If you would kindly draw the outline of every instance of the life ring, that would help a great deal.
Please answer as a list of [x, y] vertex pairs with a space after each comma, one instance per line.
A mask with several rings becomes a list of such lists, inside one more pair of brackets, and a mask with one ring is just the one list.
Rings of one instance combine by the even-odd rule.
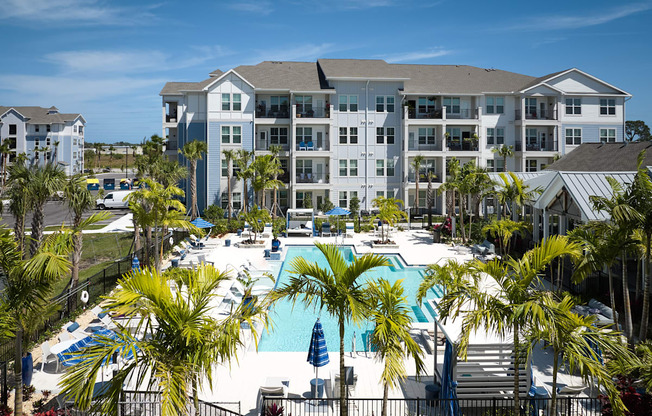
[[89, 294], [86, 290], [82, 291], [80, 299], [84, 304], [88, 303], [89, 299]]

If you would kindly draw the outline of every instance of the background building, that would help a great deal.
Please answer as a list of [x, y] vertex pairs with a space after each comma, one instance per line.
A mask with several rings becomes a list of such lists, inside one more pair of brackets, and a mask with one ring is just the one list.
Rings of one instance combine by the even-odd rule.
[[8, 141], [11, 151], [9, 162], [14, 162], [16, 154], [25, 153], [31, 163], [42, 165], [47, 162], [59, 164], [65, 171], [67, 175], [83, 172], [84, 166], [83, 152], [84, 142], [84, 129], [86, 122], [81, 114], [63, 114], [54, 106], [48, 109], [40, 107], [0, 107], [0, 142]]
[[[462, 164], [472, 160], [491, 171], [539, 171], [554, 160], [555, 156], [566, 154], [582, 143], [617, 142], [624, 140], [625, 102], [630, 97], [628, 93], [577, 69], [570, 69], [538, 78], [504, 71], [459, 65], [417, 65], [389, 64], [381, 60], [320, 59], [316, 62], [265, 62], [252, 66], [240, 66], [225, 72], [217, 70], [202, 82], [169, 82], [162, 89], [163, 134], [171, 157], [188, 141], [196, 139], [208, 142], [208, 155], [198, 166], [199, 209], [211, 204], [226, 204], [226, 169], [222, 150], [242, 148], [255, 151], [256, 155], [268, 153], [271, 145], [280, 145], [286, 188], [281, 191], [281, 207], [301, 208], [309, 198], [316, 207], [327, 197], [336, 205], [346, 207], [355, 195], [361, 200], [361, 209], [370, 209], [372, 200], [380, 195], [402, 199], [409, 208], [426, 206], [425, 177], [430, 172], [435, 175], [435, 188], [445, 182], [447, 162], [455, 156]], [[242, 183], [232, 183], [234, 207], [238, 208], [244, 200]], [[491, 150], [504, 145], [513, 147], [514, 155], [505, 159]], [[418, 174], [410, 167], [416, 155], [423, 155], [425, 159]], [[435, 205], [436, 212], [445, 212], [442, 196], [438, 196]], [[423, 184], [416, 195], [416, 174]]]

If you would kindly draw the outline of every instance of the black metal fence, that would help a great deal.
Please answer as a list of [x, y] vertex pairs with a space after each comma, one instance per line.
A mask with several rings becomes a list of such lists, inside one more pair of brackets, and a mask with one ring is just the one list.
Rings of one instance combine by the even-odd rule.
[[[157, 392], [140, 392], [126, 391], [122, 393], [118, 406], [118, 416], [129, 415], [147, 415], [156, 416], [161, 415], [161, 395]], [[199, 400], [196, 408], [191, 398], [187, 408], [187, 414], [191, 416], [237, 416], [241, 415], [241, 411], [240, 402], [226, 402], [210, 403]]]
[[[515, 416], [513, 399], [503, 398], [488, 398], [481, 399], [388, 399], [387, 406], [387, 416]], [[340, 416], [340, 410], [339, 399], [326, 399], [284, 398], [265, 397], [259, 410], [259, 414], [263, 416], [269, 413], [297, 416]], [[557, 408], [556, 416], [597, 416], [603, 414], [600, 400], [596, 398], [559, 397], [556, 404]], [[347, 402], [348, 415], [382, 415], [383, 399], [349, 398]], [[523, 398], [520, 402], [520, 416], [553, 416], [551, 412], [551, 399]]]

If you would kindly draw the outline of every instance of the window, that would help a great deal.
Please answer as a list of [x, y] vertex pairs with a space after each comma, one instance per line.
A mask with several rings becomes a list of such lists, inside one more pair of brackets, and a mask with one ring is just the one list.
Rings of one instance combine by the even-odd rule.
[[339, 111], [344, 112], [348, 111], [353, 112], [358, 112], [358, 95], [339, 95]]
[[386, 176], [390, 177], [391, 176], [395, 176], [395, 161], [392, 159], [388, 159], [387, 161], [387, 165]]
[[385, 191], [376, 191], [376, 198], [385, 197]]
[[435, 144], [435, 129], [433, 128], [419, 128], [418, 131], [418, 143], [422, 145], [428, 144], [431, 145]]
[[526, 142], [527, 150], [535, 150], [534, 148], [536, 147], [538, 142], [537, 137], [538, 137], [538, 133], [537, 129], [532, 129], [528, 128], [527, 130], [526, 128]]
[[394, 112], [394, 96], [376, 96], [376, 112]]
[[79, 135], [83, 135], [83, 126], [80, 126], [79, 125], [78, 130]]
[[436, 175], [435, 169], [436, 165], [436, 160], [434, 159], [423, 159], [419, 170], [420, 180], [424, 180], [427, 181], [428, 174], [431, 174]]
[[230, 111], [231, 107], [231, 95], [227, 93], [223, 93], [222, 96], [222, 110], [225, 111]]
[[[73, 132], [76, 133], [77, 131], [77, 127], [75, 124], [73, 127]], [[38, 124], [36, 127], [36, 131], [38, 132]]]
[[15, 124], [9, 124], [9, 134], [12, 135], [16, 135], [17, 133], [17, 125]]
[[40, 146], [40, 140], [37, 138], [35, 141], [35, 148], [41, 147]]
[[277, 113], [283, 111], [287, 111], [288, 109], [288, 97], [284, 96], [271, 96], [270, 99], [271, 103], [271, 107], [270, 109], [273, 113]]
[[500, 145], [504, 144], [504, 128], [497, 128], [493, 129], [494, 130], [495, 142], [496, 144]]
[[297, 207], [303, 208], [304, 206], [304, 201], [308, 200], [312, 201], [312, 192], [297, 192], [296, 195], [296, 201]]
[[[39, 125], [35, 125], [34, 128], [35, 132], [39, 132], [39, 127], [40, 127]], [[76, 125], [75, 127], [74, 125], [75, 129], [74, 131], [76, 132]]]
[[284, 127], [280, 128], [270, 128], [270, 143], [277, 145], [287, 145], [288, 141], [288, 128]]
[[339, 175], [343, 177], [346, 177], [348, 173], [348, 165], [347, 167], [348, 161], [346, 160], [340, 160], [339, 163]]
[[221, 176], [224, 177], [228, 177], [228, 164], [226, 159], [222, 159], [224, 160], [221, 160]]
[[312, 175], [312, 160], [309, 160], [297, 159], [296, 164], [296, 170], [299, 177], [300, 178], [310, 178]]
[[353, 160], [349, 160], [349, 176], [354, 177], [358, 176], [358, 161], [354, 159]]
[[385, 160], [381, 159], [377, 159], [379, 160], [376, 160], [376, 176], [384, 176], [385, 172], [384, 166], [385, 164]]
[[487, 128], [486, 141], [488, 145], [492, 145], [495, 144], [495, 128]]
[[448, 141], [447, 146], [451, 148], [451, 150], [457, 150], [461, 149], [462, 145], [462, 141], [461, 130], [460, 128], [451, 128], [447, 127], [446, 132], [448, 135]]
[[526, 163], [526, 172], [536, 172], [537, 170], [537, 161], [535, 160], [527, 160]]
[[486, 97], [486, 114], [504, 114], [504, 97]]
[[279, 200], [278, 202], [281, 207], [287, 207], [288, 205], [288, 191], [286, 190], [279, 190]]
[[305, 96], [297, 95], [295, 98], [297, 115], [298, 114], [304, 114], [313, 111], [312, 104], [312, 96]]
[[[52, 138], [48, 137], [46, 139], [46, 145], [48, 148], [51, 144], [51, 139]], [[73, 145], [77, 145], [77, 140], [76, 137], [73, 141]]]
[[503, 159], [498, 159], [496, 162], [496, 171], [499, 172], [505, 172], [505, 160]]
[[234, 93], [233, 96], [233, 100], [232, 104], [233, 108], [233, 111], [241, 111], [241, 94], [237, 93]]
[[486, 161], [486, 165], [487, 171], [491, 172], [495, 172], [494, 161], [493, 159], [489, 159]]
[[[339, 144], [358, 144], [358, 131], [357, 127], [351, 127], [347, 129], [346, 127], [339, 127]], [[346, 135], [348, 131], [348, 136]]]
[[566, 101], [565, 114], [568, 115], [581, 115], [581, 98], [567, 98]]
[[345, 191], [339, 191], [339, 207], [347, 207], [348, 205], [347, 192]]
[[460, 112], [460, 98], [458, 97], [444, 97], [443, 100], [443, 105], [447, 107], [447, 114], [459, 114]]
[[616, 129], [610, 128], [606, 128], [602, 129], [601, 127], [600, 132], [600, 142], [603, 143], [611, 143], [616, 141]]
[[229, 94], [231, 93], [222, 93], [222, 111], [241, 111], [242, 107], [241, 106], [241, 94], [239, 93]]
[[382, 127], [377, 127], [377, 133], [376, 140], [377, 144], [395, 144], [395, 127], [389, 127], [386, 128]]
[[51, 132], [51, 125], [46, 125], [46, 132]]
[[[233, 192], [232, 195], [232, 203], [233, 209], [238, 210], [242, 209], [242, 204], [241, 193], [239, 192]], [[228, 202], [228, 196], [227, 198], [227, 204]]]
[[525, 109], [526, 115], [532, 117], [536, 117], [537, 107], [537, 99], [535, 98], [525, 98]]
[[425, 207], [427, 203], [426, 201], [427, 191], [428, 190], [419, 190], [418, 201], [418, 207]]
[[565, 130], [566, 142], [567, 145], [580, 145], [581, 143], [581, 136], [582, 130], [579, 128], [575, 129], [569, 128]]
[[221, 126], [221, 143], [228, 144], [230, 143], [235, 144], [240, 144], [242, 140], [242, 130], [241, 126]]
[[435, 101], [434, 97], [419, 97], [418, 100], [418, 112], [422, 114], [428, 114], [435, 111]]
[[614, 115], [616, 114], [615, 103], [616, 99], [600, 99], [600, 115]]
[[296, 130], [296, 139], [298, 142], [302, 142], [306, 143], [312, 141], [312, 127], [297, 127]]

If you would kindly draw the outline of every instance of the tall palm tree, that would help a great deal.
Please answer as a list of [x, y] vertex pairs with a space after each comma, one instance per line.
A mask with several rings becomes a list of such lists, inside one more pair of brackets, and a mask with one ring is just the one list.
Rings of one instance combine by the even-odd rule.
[[31, 228], [31, 234], [30, 255], [33, 256], [37, 251], [42, 239], [44, 224], [44, 209], [46, 201], [50, 196], [63, 189], [66, 181], [66, 176], [64, 171], [58, 166], [51, 164], [47, 164], [43, 167], [35, 167], [30, 170], [30, 179], [27, 187], [30, 197], [30, 208], [33, 210]]
[[[82, 230], [89, 225], [109, 218], [112, 215], [104, 211], [98, 214], [93, 214], [88, 220], [84, 221], [83, 214], [95, 207], [95, 200], [93, 196], [86, 186], [86, 180], [80, 173], [69, 178], [64, 187], [64, 193], [69, 210], [72, 215], [72, 236], [71, 277], [70, 290], [73, 291], [77, 287], [79, 279], [79, 267], [81, 259], [83, 244], [83, 237]], [[69, 304], [69, 310], [75, 310], [77, 307], [77, 296], [71, 296]]]
[[70, 234], [56, 232], [48, 237], [29, 260], [22, 260], [22, 254], [17, 243], [6, 228], [0, 227], [0, 278], [4, 287], [0, 295], [5, 310], [11, 320], [15, 337], [15, 358], [14, 362], [15, 392], [14, 414], [23, 414], [22, 376], [22, 367], [24, 328], [24, 316], [39, 314], [46, 303], [42, 301], [51, 297], [54, 283], [68, 273], [69, 267], [68, 255], [70, 250]]
[[[316, 307], [325, 311], [338, 320], [340, 343], [340, 374], [344, 375], [345, 371], [344, 360], [344, 346], [345, 324], [350, 321], [358, 325], [366, 316], [368, 308], [366, 291], [366, 287], [361, 276], [377, 267], [390, 265], [388, 261], [384, 256], [370, 253], [355, 259], [351, 264], [347, 263], [338, 247], [331, 244], [322, 244], [316, 242], [315, 245], [325, 257], [328, 264], [327, 268], [320, 267], [318, 263], [311, 262], [301, 257], [294, 258], [290, 265], [290, 278], [288, 283], [284, 285], [272, 296], [276, 299], [289, 298], [294, 304], [298, 300], [308, 307]], [[348, 412], [345, 399], [345, 384], [340, 382], [340, 410], [342, 416], [347, 416]]]
[[[278, 157], [282, 150], [282, 146], [278, 145], [270, 145], [269, 149], [278, 167], [276, 174], [274, 176], [275, 183], [277, 183], [279, 175], [283, 175], [285, 173], [281, 167], [281, 163]], [[281, 185], [280, 186], [273, 188], [272, 218], [272, 219], [276, 219], [276, 215], [278, 208], [278, 189], [284, 185], [280, 181]]]
[[233, 171], [232, 166], [237, 157], [236, 151], [232, 149], [222, 150], [226, 163], [227, 167], [227, 189], [228, 203], [227, 207], [228, 213], [228, 221], [230, 222], [232, 218], [232, 212], [233, 208], [232, 201], [232, 192], [231, 188], [232, 182], [232, 175]]
[[[587, 383], [593, 385], [598, 384], [607, 391], [614, 414], [624, 414], [624, 406], [620, 393], [600, 356], [601, 352], [609, 354], [610, 359], [622, 363], [635, 361], [636, 357], [628, 350], [627, 345], [621, 341], [619, 333], [608, 329], [601, 329], [595, 326], [595, 316], [582, 317], [572, 311], [576, 304], [568, 294], [558, 302], [550, 292], [541, 298], [541, 314], [543, 318], [540, 325], [529, 327], [531, 341], [544, 341], [550, 345], [553, 353], [552, 384], [552, 391], [550, 407], [550, 415], [556, 415], [557, 389], [557, 377], [561, 363], [567, 364], [569, 373], [573, 374], [578, 372]], [[530, 346], [536, 343], [530, 342]]]
[[96, 167], [99, 167], [99, 164], [101, 160], [101, 154], [104, 149], [104, 147], [102, 143], [94, 143], [93, 147], [94, 147], [96, 155]]
[[[93, 409], [103, 414], [117, 414], [119, 398], [125, 382], [133, 377], [138, 385], [145, 385], [147, 390], [156, 389], [161, 393], [161, 410], [163, 416], [188, 414], [187, 406], [194, 402], [196, 412], [198, 404], [198, 393], [204, 378], [212, 388], [214, 365], [229, 364], [236, 356], [238, 347], [243, 345], [241, 326], [245, 321], [256, 339], [257, 322], [267, 326], [269, 302], [266, 298], [253, 297], [250, 303], [242, 302], [229, 314], [216, 319], [214, 308], [218, 286], [229, 279], [229, 275], [208, 265], [201, 265], [195, 270], [175, 270], [163, 273], [148, 269], [130, 273], [118, 282], [122, 288], [111, 295], [104, 306], [105, 310], [122, 315], [138, 323], [135, 333], [143, 334], [137, 338], [126, 327], [118, 326], [116, 338], [98, 338], [99, 345], [83, 349], [79, 356], [82, 362], [70, 368], [61, 382], [64, 395], [75, 398], [76, 407], [86, 410]], [[123, 358], [133, 355], [133, 359], [121, 367], [110, 381], [110, 385], [99, 398], [93, 395], [94, 385], [103, 364], [116, 353]], [[169, 279], [177, 281], [185, 290], [170, 290]]]
[[155, 165], [152, 171], [152, 179], [159, 183], [165, 187], [178, 184], [180, 180], [188, 176], [188, 169], [184, 166], [180, 165], [177, 161], [160, 159]]
[[115, 146], [114, 148], [113, 144], [110, 144], [108, 148], [108, 149], [110, 153], [110, 161], [114, 160], [113, 159], [113, 153], [115, 150]]
[[143, 264], [148, 266], [151, 264], [150, 260], [151, 238], [152, 237], [150, 224], [151, 224], [150, 214], [151, 210], [151, 204], [144, 199], [144, 194], [138, 191], [130, 194], [128, 198], [129, 207], [132, 214], [132, 221], [134, 229], [134, 234], [133, 249], [134, 253], [140, 250], [141, 246], [140, 234], [142, 229], [144, 233], [145, 243], [144, 258], [140, 260], [144, 263]]
[[448, 215], [453, 217], [455, 216], [456, 196], [456, 191], [459, 185], [459, 178], [461, 171], [459, 160], [454, 157], [447, 161], [447, 168], [448, 172], [446, 180], [438, 189], [439, 194], [446, 192], [446, 206]]
[[503, 170], [507, 172], [507, 164], [506, 166], [507, 157], [513, 157], [514, 155], [513, 146], [510, 146], [502, 145], [499, 147], [495, 147], [491, 149], [492, 153], [496, 154], [502, 157], [503, 157]]
[[415, 213], [418, 214], [419, 204], [419, 192], [420, 172], [421, 166], [425, 158], [422, 154], [418, 154], [411, 161], [410, 165], [415, 172], [415, 193], [416, 191], [414, 208], [416, 208]]
[[396, 388], [399, 382], [405, 379], [407, 375], [404, 360], [408, 358], [414, 358], [417, 376], [426, 368], [422, 359], [423, 351], [410, 335], [410, 331], [412, 322], [411, 311], [404, 293], [402, 279], [390, 284], [386, 279], [380, 279], [376, 282], [372, 282], [369, 289], [370, 299], [371, 319], [375, 325], [369, 341], [376, 354], [376, 360], [383, 362], [383, 371], [380, 378], [383, 383], [383, 402], [381, 416], [386, 416], [389, 388]]
[[278, 175], [283, 172], [280, 166], [280, 162], [271, 155], [263, 155], [256, 158], [252, 164], [252, 168], [255, 174], [253, 184], [254, 192], [259, 192], [260, 196], [259, 201], [260, 206], [264, 208], [266, 207], [266, 199], [265, 190], [270, 189], [275, 190], [282, 186], [282, 182], [277, 179]]
[[243, 211], [247, 212], [249, 203], [248, 196], [248, 181], [252, 179], [254, 175], [254, 172], [251, 165], [254, 156], [254, 152], [243, 149], [237, 149], [237, 157], [235, 160], [240, 170], [237, 173], [237, 178], [243, 181]]
[[23, 255], [25, 254], [25, 224], [27, 212], [29, 211], [30, 197], [30, 193], [25, 191], [30, 183], [31, 174], [29, 168], [25, 165], [25, 161], [21, 159], [16, 161], [9, 169], [9, 179], [8, 183], [9, 187], [7, 194], [10, 198], [9, 209], [14, 219], [14, 237], [17, 243], [19, 252]]
[[[400, 209], [402, 201], [395, 198], [388, 198], [381, 196], [379, 196], [372, 201], [372, 206], [378, 209], [379, 212], [372, 219], [372, 225], [375, 220], [379, 220], [384, 224], [386, 224], [391, 227], [395, 225], [399, 220], [403, 219], [407, 220], [407, 213]], [[389, 241], [389, 237], [385, 240], [384, 227], [381, 227], [381, 241], [384, 242]]]
[[[571, 241], [565, 236], [552, 236], [527, 252], [519, 260], [510, 256], [484, 263], [478, 259], [466, 266], [453, 261], [443, 266], [433, 265], [428, 267], [426, 275], [417, 292], [417, 299], [421, 302], [430, 288], [437, 284], [444, 286], [444, 295], [438, 304], [438, 312], [443, 322], [460, 317], [463, 322], [459, 344], [460, 354], [464, 359], [471, 334], [481, 329], [492, 332], [504, 337], [511, 332], [513, 339], [514, 369], [514, 389], [515, 413], [519, 413], [519, 395], [521, 352], [523, 346], [520, 339], [522, 332], [533, 326], [539, 325], [544, 319], [540, 306], [540, 292], [531, 290], [533, 284], [539, 283], [539, 275], [556, 259], [562, 256], [570, 256], [575, 259], [581, 256], [580, 245]], [[492, 291], [487, 291], [486, 287], [493, 287]]]
[[5, 139], [0, 146], [0, 155], [2, 166], [2, 190], [4, 191], [6, 180], [8, 158], [11, 153], [11, 149], [9, 140]]
[[[501, 180], [498, 184], [498, 189], [496, 192], [497, 199], [503, 206], [503, 215], [507, 217], [507, 206], [512, 206], [523, 207], [528, 200], [533, 200], [541, 191], [539, 188], [533, 189], [528, 185], [514, 173], [510, 171], [510, 172], [499, 174]], [[519, 216], [515, 210], [513, 210], [512, 215], [513, 220], [517, 221]]]
[[208, 147], [206, 142], [197, 140], [193, 140], [193, 141], [186, 143], [179, 152], [188, 160], [190, 169], [190, 177], [191, 209], [190, 209], [192, 221], [198, 217], [197, 202], [197, 178], [196, 173], [198, 160], [202, 160], [203, 154], [208, 152]]

